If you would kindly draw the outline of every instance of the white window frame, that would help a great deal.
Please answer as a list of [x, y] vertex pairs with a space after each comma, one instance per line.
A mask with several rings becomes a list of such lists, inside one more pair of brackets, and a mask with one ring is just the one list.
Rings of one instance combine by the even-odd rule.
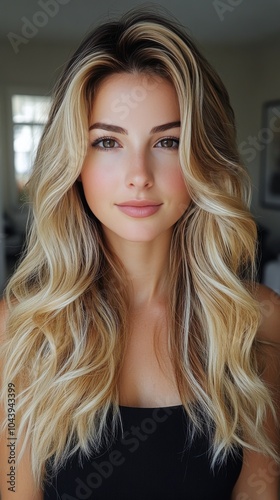
[[15, 95], [46, 96], [46, 97], [50, 96], [49, 90], [47, 88], [39, 87], [12, 86], [7, 88], [6, 95], [6, 120], [7, 142], [8, 146], [7, 155], [8, 168], [6, 168], [5, 176], [7, 176], [7, 187], [9, 194], [9, 203], [10, 207], [16, 208], [21, 205], [18, 195], [18, 190], [16, 180], [15, 164], [14, 153], [14, 147], [13, 143], [14, 137], [14, 128], [12, 104], [12, 96]]

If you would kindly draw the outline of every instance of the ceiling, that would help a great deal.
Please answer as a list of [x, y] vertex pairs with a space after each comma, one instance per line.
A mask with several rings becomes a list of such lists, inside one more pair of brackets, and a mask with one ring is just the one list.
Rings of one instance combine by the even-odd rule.
[[[162, 0], [158, 2], [149, 1], [149, 5], [159, 5], [166, 8], [184, 24], [192, 36], [199, 42], [215, 44], [220, 43], [229, 44], [254, 43], [280, 37], [280, 0]], [[114, 16], [118, 15], [132, 7], [148, 4], [138, 0], [0, 0], [0, 39], [8, 41], [8, 33], [13, 33], [18, 36], [24, 35], [24, 28], [28, 22], [37, 25], [36, 32], [34, 36], [39, 41], [75, 43], [81, 39], [87, 31], [98, 23]]]

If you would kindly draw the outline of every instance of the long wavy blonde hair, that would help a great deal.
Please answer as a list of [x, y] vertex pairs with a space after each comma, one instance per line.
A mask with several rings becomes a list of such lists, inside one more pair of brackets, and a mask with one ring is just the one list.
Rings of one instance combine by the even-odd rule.
[[177, 93], [181, 112], [180, 163], [193, 202], [174, 226], [170, 254], [168, 317], [170, 334], [169, 345], [182, 402], [193, 423], [194, 432], [199, 431], [202, 417], [208, 426], [213, 445], [213, 463], [221, 460], [238, 446], [261, 451], [275, 458], [275, 452], [263, 429], [263, 423], [268, 408], [273, 409], [270, 394], [258, 373], [256, 332], [260, 321], [259, 306], [254, 297], [254, 272], [256, 228], [248, 209], [250, 185], [237, 153], [233, 112], [225, 89], [220, 79], [177, 22], [137, 8], [118, 20], [105, 23], [93, 31], [82, 43], [70, 60], [55, 90], [51, 112], [40, 143], [29, 188], [33, 214], [25, 253], [7, 288], [6, 295], [10, 310], [4, 354], [5, 358], [4, 389], [11, 380], [16, 384], [19, 435], [25, 436], [23, 447], [30, 442], [33, 473], [38, 485], [44, 480], [46, 461], [52, 457], [55, 471], [73, 453], [79, 450], [87, 455], [92, 448], [97, 450], [107, 432], [108, 412], [112, 410], [112, 432], [119, 417], [117, 383], [129, 330], [129, 300], [124, 267], [105, 243], [99, 221], [88, 210], [78, 179], [87, 150], [89, 112], [94, 104], [95, 90], [107, 75], [123, 72], [159, 75], [172, 81]]

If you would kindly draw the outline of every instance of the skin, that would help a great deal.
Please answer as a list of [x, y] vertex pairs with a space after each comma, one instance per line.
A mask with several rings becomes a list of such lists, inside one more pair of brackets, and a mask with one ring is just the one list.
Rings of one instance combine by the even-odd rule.
[[[191, 200], [180, 168], [178, 148], [180, 133], [180, 111], [176, 92], [172, 84], [165, 79], [139, 74], [122, 73], [109, 76], [101, 84], [96, 92], [89, 124], [89, 146], [80, 177], [89, 207], [101, 223], [107, 241], [124, 265], [130, 285], [131, 314], [129, 319], [133, 327], [130, 332], [125, 358], [118, 382], [120, 404], [132, 406], [165, 406], [181, 403], [174, 377], [173, 369], [167, 351], [167, 330], [163, 322], [168, 283], [169, 254], [173, 226], [183, 214]], [[144, 217], [135, 217], [121, 211], [117, 205], [130, 200], [151, 200], [161, 205], [157, 212]], [[154, 344], [156, 330], [160, 331], [160, 365], [155, 353]]]
[[[141, 86], [141, 76], [122, 74], [109, 76], [98, 90], [91, 116], [90, 125], [100, 122], [117, 125], [127, 129], [127, 135], [117, 133], [107, 134], [118, 143], [108, 141], [107, 145], [116, 146], [108, 151], [90, 147], [82, 171], [81, 178], [86, 198], [91, 210], [101, 222], [107, 239], [125, 266], [133, 284], [133, 296], [136, 310], [140, 311], [138, 324], [128, 347], [128, 361], [124, 362], [124, 394], [128, 397], [126, 403], [132, 406], [150, 406], [159, 393], [165, 394], [168, 402], [168, 395], [179, 398], [173, 387], [162, 376], [155, 392], [151, 386], [151, 380], [156, 380], [157, 373], [150, 371], [156, 364], [154, 359], [147, 360], [152, 352], [144, 349], [149, 343], [151, 330], [146, 337], [143, 331], [143, 318], [149, 318], [160, 301], [164, 287], [164, 280], [166, 276], [172, 227], [190, 203], [190, 198], [180, 170], [177, 149], [165, 149], [156, 147], [159, 141], [167, 136], [179, 137], [180, 129], [174, 128], [162, 133], [151, 134], [150, 130], [155, 126], [174, 121], [179, 120], [179, 107], [175, 90], [169, 82], [157, 78], [157, 85], [146, 93], [145, 99], [137, 106], [131, 100], [128, 116], [119, 117], [113, 104], [120, 101], [124, 95], [128, 96], [134, 86]], [[232, 500], [249, 500], [257, 496], [259, 500], [278, 500], [279, 479], [276, 464], [270, 459], [258, 453], [245, 450], [242, 470], [232, 494]], [[263, 356], [267, 356], [267, 368], [263, 374], [264, 379], [275, 392], [275, 397], [279, 402], [280, 336], [280, 300], [267, 288], [260, 285], [257, 297], [261, 304], [269, 302], [272, 306], [269, 314], [265, 313], [257, 336], [262, 340], [275, 343], [276, 347], [267, 348]], [[136, 198], [148, 198], [163, 202], [162, 208], [154, 215], [146, 219], [135, 219], [120, 213], [114, 204]], [[272, 418], [268, 414], [267, 425], [272, 440], [279, 446], [279, 436]], [[90, 132], [90, 144], [108, 133], [104, 130], [94, 128]], [[127, 380], [134, 376], [132, 389], [125, 386]], [[138, 381], [143, 379], [143, 374], [147, 373], [147, 377], [140, 386]], [[132, 399], [138, 389], [138, 402]], [[139, 378], [136, 370], [140, 367]]]
[[[152, 355], [151, 327], [162, 314], [161, 302], [165, 292], [170, 242], [173, 226], [190, 203], [190, 198], [180, 170], [177, 148], [163, 147], [162, 139], [171, 136], [178, 140], [180, 133], [179, 126], [166, 131], [150, 133], [153, 127], [179, 120], [179, 108], [175, 90], [169, 82], [161, 79], [142, 81], [140, 75], [112, 75], [99, 87], [92, 112], [90, 125], [100, 122], [117, 125], [128, 130], [126, 134], [106, 131], [96, 128], [89, 131], [89, 149], [82, 169], [81, 180], [88, 203], [92, 211], [101, 222], [108, 241], [124, 264], [132, 284], [132, 295], [135, 306], [134, 314], [136, 326], [133, 339], [128, 348], [131, 365], [124, 374], [124, 380], [131, 380], [131, 374], [135, 374], [135, 381], [139, 390], [139, 398], [145, 406], [153, 405], [155, 401], [164, 406], [181, 403], [171, 398], [177, 397], [172, 383], [165, 380], [156, 368], [155, 359]], [[257, 298], [260, 302], [263, 318], [257, 336], [260, 340], [274, 343], [274, 348], [267, 346], [263, 354], [266, 367], [262, 376], [274, 392], [279, 412], [280, 388], [279, 378], [280, 366], [280, 298], [265, 286], [259, 286]], [[258, 453], [245, 451], [242, 470], [230, 500], [278, 500], [279, 474], [273, 461]], [[43, 492], [36, 490], [32, 476], [28, 451], [17, 468], [17, 489], [15, 493], [7, 491], [6, 475], [9, 471], [6, 438], [2, 435], [0, 439], [0, 481], [1, 500], [42, 500]], [[128, 200], [147, 198], [162, 203], [161, 208], [152, 216], [135, 219], [121, 212], [115, 205]], [[279, 447], [279, 434], [269, 414], [266, 425], [275, 444]], [[3, 342], [7, 310], [3, 301], [0, 305], [0, 337]], [[91, 144], [105, 135], [117, 142], [107, 142], [108, 152]], [[128, 113], [117, 113], [116, 102], [127, 105]], [[145, 93], [133, 93], [132, 89], [145, 87]], [[135, 100], [135, 95], [146, 95], [141, 101]], [[145, 373], [144, 385], [139, 386], [139, 381]], [[6, 417], [0, 407], [0, 420]], [[141, 326], [145, 322], [144, 336]], [[160, 341], [164, 345], [164, 334]], [[156, 386], [151, 389], [151, 382]]]
[[[81, 174], [81, 179], [88, 204], [94, 214], [101, 222], [107, 240], [123, 263], [132, 282], [132, 292], [135, 304], [150, 304], [162, 295], [168, 267], [169, 250], [173, 226], [182, 215], [190, 203], [190, 197], [185, 184], [179, 164], [178, 145], [180, 134], [180, 126], [171, 126], [161, 132], [151, 130], [157, 126], [180, 121], [179, 105], [175, 90], [171, 83], [163, 79], [124, 73], [109, 76], [99, 88], [96, 94], [90, 120], [91, 128], [97, 123], [97, 128], [92, 128], [89, 133], [89, 147]], [[149, 199], [162, 204], [158, 212], [148, 217], [136, 218], [121, 212], [116, 204], [136, 199]], [[127, 108], [127, 114], [118, 112], [115, 103], [137, 94], [142, 98], [140, 102], [130, 102], [134, 105]], [[126, 133], [108, 131], [100, 124], [115, 125], [127, 131]], [[142, 93], [134, 94], [134, 89], [143, 89]], [[108, 139], [98, 143], [104, 137]]]

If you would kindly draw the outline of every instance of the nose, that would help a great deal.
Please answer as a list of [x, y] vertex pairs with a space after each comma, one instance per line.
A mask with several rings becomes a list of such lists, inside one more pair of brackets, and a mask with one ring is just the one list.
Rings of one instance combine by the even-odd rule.
[[128, 161], [128, 164], [126, 176], [126, 183], [128, 187], [149, 188], [153, 185], [154, 181], [151, 162], [148, 157], [145, 153], [138, 153], [132, 154]]

